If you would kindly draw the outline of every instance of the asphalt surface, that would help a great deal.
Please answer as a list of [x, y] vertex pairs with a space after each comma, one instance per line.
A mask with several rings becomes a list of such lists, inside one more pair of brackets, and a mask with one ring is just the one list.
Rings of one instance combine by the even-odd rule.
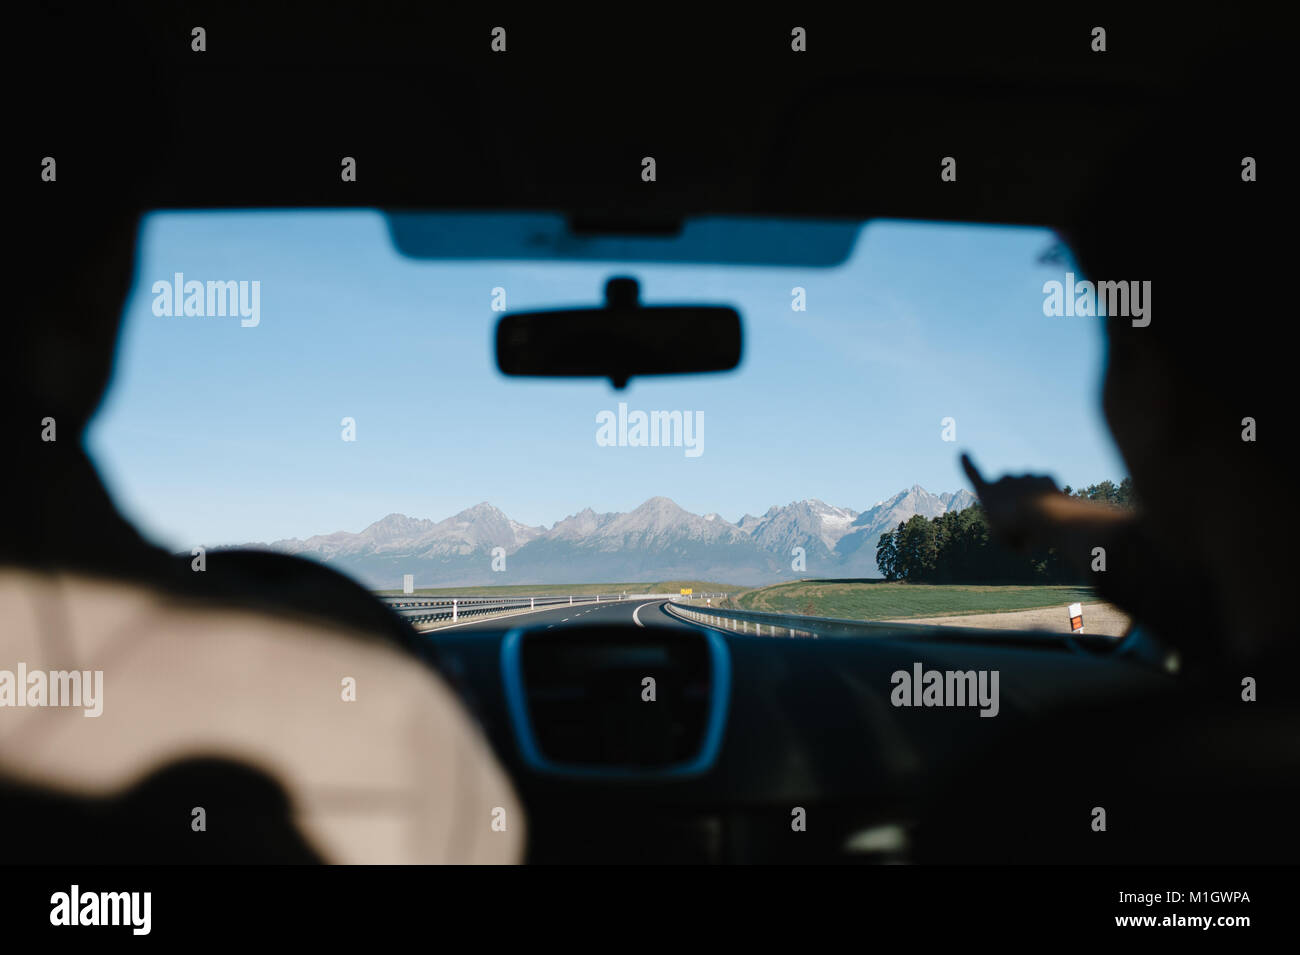
[[621, 601], [604, 604], [566, 605], [555, 608], [503, 618], [489, 618], [450, 628], [440, 628], [428, 633], [433, 634], [455, 629], [460, 632], [475, 631], [489, 631], [498, 632], [518, 627], [557, 629], [593, 625], [627, 625], [649, 627], [666, 627], [691, 629], [689, 625], [668, 613], [664, 608], [668, 601], [660, 599], [647, 601]]

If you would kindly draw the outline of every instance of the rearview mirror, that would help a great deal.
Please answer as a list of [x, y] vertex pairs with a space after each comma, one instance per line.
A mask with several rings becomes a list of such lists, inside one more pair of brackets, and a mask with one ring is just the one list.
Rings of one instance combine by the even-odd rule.
[[513, 376], [577, 377], [608, 377], [617, 389], [624, 387], [630, 377], [646, 375], [687, 374], [733, 370], [740, 362], [742, 339], [740, 313], [728, 306], [686, 305], [641, 306], [638, 283], [632, 278], [613, 278], [606, 284], [606, 303], [601, 307], [507, 314], [498, 323], [496, 333], [497, 364], [502, 373]]

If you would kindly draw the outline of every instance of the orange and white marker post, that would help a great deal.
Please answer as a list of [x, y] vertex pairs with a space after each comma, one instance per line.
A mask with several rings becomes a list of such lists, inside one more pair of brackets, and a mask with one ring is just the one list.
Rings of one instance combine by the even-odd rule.
[[1071, 603], [1068, 608], [1071, 628], [1071, 632], [1081, 632], [1083, 629], [1083, 624], [1082, 607], [1081, 603]]

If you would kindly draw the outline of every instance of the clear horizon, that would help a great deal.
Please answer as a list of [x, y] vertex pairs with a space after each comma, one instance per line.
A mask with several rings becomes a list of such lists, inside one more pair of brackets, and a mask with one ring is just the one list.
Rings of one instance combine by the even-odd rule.
[[[341, 532], [357, 534], [391, 516], [398, 516], [419, 520], [429, 520], [435, 523], [444, 521], [484, 505], [495, 507], [509, 519], [516, 520], [508, 512], [489, 501], [484, 500], [451, 514], [438, 517], [427, 515], [405, 514], [401, 512], [389, 512], [354, 530], [350, 528], [336, 528], [279, 540], [297, 539], [301, 540]], [[590, 509], [598, 514], [615, 513], [629, 513], [658, 497], [666, 498], [679, 507], [682, 507], [668, 495], [654, 495], [634, 507], [626, 510], [613, 512], [599, 511], [588, 506], [569, 511], [561, 517], [544, 523], [525, 525], [533, 528], [540, 527], [549, 531], [565, 520]], [[729, 518], [720, 512], [688, 512], [706, 518], [713, 514], [734, 525], [748, 516], [759, 518], [773, 508], [780, 508], [821, 500], [814, 498], [805, 498], [798, 500], [773, 504], [759, 512], [745, 512], [735, 518]], [[826, 505], [854, 511], [860, 515], [896, 496], [892, 495], [861, 508], [834, 502], [820, 501]], [[945, 493], [957, 494], [960, 490], [968, 490], [974, 497], [974, 492], [969, 489], [958, 489], [939, 491], [932, 491], [927, 488], [920, 488], [938, 498]], [[894, 493], [899, 494], [911, 489], [913, 484]], [[247, 541], [242, 543], [271, 543], [274, 541]], [[516, 521], [522, 525], [526, 522]]]

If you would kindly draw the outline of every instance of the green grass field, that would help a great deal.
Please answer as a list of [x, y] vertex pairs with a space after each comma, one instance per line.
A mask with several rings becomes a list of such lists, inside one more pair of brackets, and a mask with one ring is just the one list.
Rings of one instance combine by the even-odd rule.
[[[414, 594], [422, 596], [551, 596], [607, 594], [624, 592], [633, 593], [679, 593], [681, 588], [693, 588], [695, 592], [735, 593], [746, 589], [740, 586], [702, 581], [668, 581], [664, 582], [637, 582], [547, 585], [527, 584], [507, 586], [454, 587], [450, 588], [416, 588]], [[401, 589], [376, 591], [381, 595], [402, 595]]]
[[739, 605], [746, 610], [785, 613], [802, 613], [816, 616], [863, 620], [899, 619], [1022, 610], [1096, 600], [1095, 594], [1090, 587], [1019, 585], [996, 586], [932, 585], [877, 581], [806, 580], [773, 585], [746, 592], [738, 598]]

